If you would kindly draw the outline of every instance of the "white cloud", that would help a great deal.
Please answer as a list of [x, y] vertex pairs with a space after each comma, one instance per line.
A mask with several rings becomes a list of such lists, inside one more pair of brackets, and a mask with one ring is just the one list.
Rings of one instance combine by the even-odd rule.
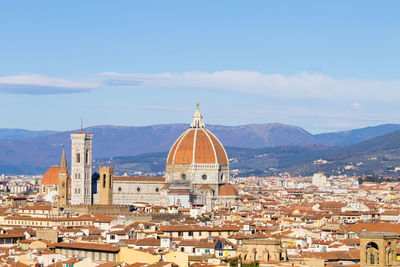
[[352, 79], [335, 79], [327, 75], [304, 72], [292, 75], [272, 74], [264, 74], [259, 72], [245, 71], [229, 71], [207, 72], [187, 72], [175, 74], [171, 73], [146, 74], [142, 73], [124, 74], [110, 72], [106, 73], [100, 73], [99, 76], [103, 78], [106, 84], [116, 86], [135, 86], [151, 88], [177, 88], [200, 89], [212, 89], [223, 90], [288, 98], [306, 98], [329, 99], [375, 99], [389, 100], [400, 99], [400, 80], [390, 81], [362, 80]]
[[31, 74], [27, 75], [22, 75], [8, 76], [0, 77], [0, 92], [14, 94], [27, 94], [31, 95], [54, 94], [72, 93], [87, 92], [97, 88], [96, 84], [85, 82], [78, 82], [55, 78], [42, 75]]
[[359, 102], [355, 102], [350, 105], [354, 108], [353, 109], [357, 110], [361, 110], [362, 106]]
[[[250, 71], [232, 71], [228, 70], [208, 73], [195, 71], [179, 73], [163, 73], [149, 74], [143, 73], [123, 74], [111, 72], [103, 73], [86, 77], [86, 81], [69, 80], [34, 74], [9, 76], [0, 77], [0, 92], [15, 94], [28, 94], [32, 95], [45, 94], [59, 94], [89, 92], [102, 86], [120, 87], [124, 86], [146, 88], [158, 88], [173, 89], [182, 88], [190, 90], [200, 90], [204, 89], [243, 93], [288, 99], [347, 99], [382, 101], [400, 101], [400, 80], [388, 81], [345, 79], [335, 79], [327, 75], [304, 72], [292, 75], [272, 74], [266, 74]], [[352, 107], [356, 110], [358, 106], [353, 103]]]

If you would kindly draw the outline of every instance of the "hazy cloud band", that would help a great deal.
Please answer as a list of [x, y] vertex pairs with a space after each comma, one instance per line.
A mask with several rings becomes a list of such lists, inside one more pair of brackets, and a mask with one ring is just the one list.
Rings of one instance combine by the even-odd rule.
[[272, 74], [264, 74], [259, 72], [245, 71], [227, 71], [215, 72], [200, 72], [166, 73], [147, 74], [141, 73], [125, 74], [110, 72], [93, 75], [86, 78], [91, 80], [85, 82], [68, 80], [33, 74], [0, 77], [0, 92], [12, 94], [27, 94], [31, 95], [58, 94], [89, 92], [98, 88], [115, 87], [127, 87], [173, 89], [183, 88], [189, 90], [194, 89], [199, 90], [203, 89], [216, 90], [285, 98], [333, 99], [352, 99], [354, 109], [362, 108], [358, 101], [365, 99], [373, 100], [396, 101], [400, 100], [400, 80], [388, 81], [347, 79], [335, 79], [327, 75], [304, 72], [292, 75]]
[[222, 71], [213, 73], [201, 72], [186, 72], [177, 74], [169, 73], [147, 74], [140, 73], [128, 74], [113, 73], [113, 72], [99, 74], [100, 77], [104, 78], [106, 83], [110, 84], [110, 80], [114, 86], [132, 86], [136, 85], [141, 87], [156, 88], [162, 88], [213, 89], [222, 90], [287, 98], [326, 98], [333, 99], [338, 98], [343, 99], [372, 99], [393, 100], [393, 97], [399, 99], [400, 81], [388, 81], [345, 79], [335, 79], [327, 75], [304, 72], [292, 75], [272, 74], [264, 74], [259, 72], [243, 71]]
[[30, 74], [32, 75], [26, 75], [8, 76], [0, 77], [0, 92], [12, 94], [44, 95], [55, 94], [77, 93], [86, 92], [90, 91], [98, 87], [97, 85], [85, 82], [78, 82], [55, 78], [50, 77], [42, 75]]

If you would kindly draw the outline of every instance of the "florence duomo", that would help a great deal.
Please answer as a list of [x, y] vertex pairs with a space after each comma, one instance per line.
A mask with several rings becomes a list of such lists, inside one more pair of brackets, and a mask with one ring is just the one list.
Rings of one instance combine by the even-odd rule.
[[72, 210], [75, 205], [134, 205], [135, 203], [146, 202], [153, 205], [176, 205], [188, 208], [194, 205], [210, 212], [213, 206], [229, 207], [238, 203], [239, 195], [235, 187], [229, 184], [229, 160], [223, 145], [214, 134], [207, 129], [203, 121], [203, 117], [197, 104], [190, 127], [175, 141], [170, 150], [167, 159], [165, 177], [140, 177], [114, 176], [114, 168], [110, 166], [100, 166], [98, 172], [92, 173], [92, 143], [95, 138], [93, 134], [82, 131], [71, 134], [71, 170], [69, 175], [65, 154], [63, 150], [60, 166], [53, 166], [43, 176], [41, 187], [41, 196], [59, 204], [60, 208], [68, 208]]
[[19, 0], [0, 2], [0, 267], [393, 267], [400, 266], [400, 82], [400, 1], [337, 0], [333, 1], [304, 0], [200, 1], [175, 0], [129, 1], [83, 1]]

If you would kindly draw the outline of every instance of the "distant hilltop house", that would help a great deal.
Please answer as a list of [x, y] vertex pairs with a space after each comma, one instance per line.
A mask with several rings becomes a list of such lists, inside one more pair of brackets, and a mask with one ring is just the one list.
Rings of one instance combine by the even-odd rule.
[[176, 205], [187, 207], [194, 205], [208, 210], [217, 205], [228, 207], [236, 203], [240, 197], [236, 188], [230, 185], [229, 162], [225, 149], [217, 137], [206, 128], [203, 122], [203, 117], [197, 105], [190, 128], [185, 131], [174, 143], [169, 152], [166, 164], [166, 177], [142, 177], [114, 176], [114, 168], [107, 166], [100, 167], [98, 173], [92, 173], [92, 146], [93, 134], [82, 131], [71, 134], [71, 169], [69, 173], [64, 150], [60, 166], [53, 166], [47, 170], [42, 179], [40, 190], [40, 195], [54, 200], [60, 207], [97, 204], [102, 205], [128, 205], [139, 202], [146, 202], [153, 205]]

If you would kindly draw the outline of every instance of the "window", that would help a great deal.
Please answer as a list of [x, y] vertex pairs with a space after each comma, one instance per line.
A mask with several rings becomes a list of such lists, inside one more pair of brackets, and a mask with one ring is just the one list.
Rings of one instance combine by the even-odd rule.
[[115, 239], [115, 235], [111, 235], [110, 238], [110, 239], [114, 240]]
[[106, 186], [106, 174], [103, 174], [103, 188], [107, 187]]
[[85, 155], [85, 163], [88, 164], [88, 159], [89, 161], [88, 156], [88, 150], [86, 150]]
[[181, 176], [182, 180], [186, 180], [186, 174], [182, 174]]
[[111, 190], [112, 186], [112, 174], [110, 174], [109, 177], [109, 187]]
[[76, 162], [79, 163], [80, 163], [80, 153], [76, 153]]
[[140, 187], [137, 187], [137, 192], [140, 192], [141, 191]]
[[155, 192], [159, 192], [159, 188], [157, 188], [156, 187]]
[[121, 192], [122, 188], [120, 187], [118, 187], [118, 191]]
[[204, 180], [208, 179], [207, 178], [207, 175], [203, 175], [202, 178]]

